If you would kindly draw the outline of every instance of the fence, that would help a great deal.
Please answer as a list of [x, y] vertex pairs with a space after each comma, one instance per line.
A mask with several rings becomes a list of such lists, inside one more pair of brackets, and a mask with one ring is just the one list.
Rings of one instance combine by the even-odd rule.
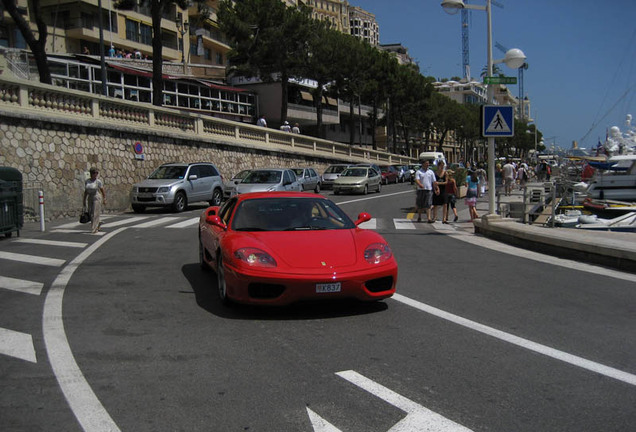
[[498, 189], [496, 195], [496, 201], [497, 213], [504, 217], [516, 219], [523, 223], [548, 225], [547, 226], [554, 227], [556, 210], [561, 200], [565, 195], [566, 186], [560, 183], [544, 182], [538, 182], [536, 183], [530, 183], [519, 189], [514, 188], [510, 195], [505, 195], [502, 188]]

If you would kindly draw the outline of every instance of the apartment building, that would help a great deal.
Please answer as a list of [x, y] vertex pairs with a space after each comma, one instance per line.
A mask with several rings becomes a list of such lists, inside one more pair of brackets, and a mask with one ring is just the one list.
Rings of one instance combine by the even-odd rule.
[[364, 40], [373, 46], [378, 46], [380, 42], [379, 27], [375, 18], [375, 15], [359, 7], [355, 7], [349, 6], [348, 13], [349, 11], [349, 33], [354, 36]]

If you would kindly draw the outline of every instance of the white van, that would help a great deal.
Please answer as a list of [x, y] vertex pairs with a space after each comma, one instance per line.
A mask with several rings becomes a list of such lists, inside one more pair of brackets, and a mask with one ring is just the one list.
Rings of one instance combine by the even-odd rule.
[[426, 160], [432, 161], [432, 165], [437, 166], [438, 162], [442, 161], [447, 165], [445, 157], [443, 153], [441, 152], [421, 152], [419, 155], [419, 161]]

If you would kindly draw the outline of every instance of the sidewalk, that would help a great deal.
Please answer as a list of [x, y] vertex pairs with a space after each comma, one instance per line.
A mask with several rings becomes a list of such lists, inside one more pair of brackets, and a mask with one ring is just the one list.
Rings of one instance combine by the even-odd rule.
[[609, 267], [636, 274], [636, 233], [607, 231], [585, 230], [573, 228], [553, 228], [536, 225], [524, 224], [515, 219], [482, 216], [488, 214], [488, 206], [487, 197], [483, 197], [477, 204], [478, 214], [483, 217], [474, 221], [475, 233], [499, 241], [523, 248], [564, 258], [576, 260]]

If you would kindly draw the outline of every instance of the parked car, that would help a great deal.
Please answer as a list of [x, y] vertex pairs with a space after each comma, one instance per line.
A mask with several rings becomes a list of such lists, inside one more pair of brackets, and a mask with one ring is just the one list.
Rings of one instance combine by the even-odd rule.
[[415, 175], [417, 171], [421, 168], [421, 164], [414, 164], [408, 166], [410, 174], [410, 183], [413, 184], [415, 183]]
[[383, 183], [387, 185], [390, 183], [395, 183], [397, 184], [399, 176], [398, 172], [396, 168], [390, 165], [384, 165], [380, 167], [380, 171]]
[[247, 175], [251, 170], [243, 170], [236, 174], [228, 181], [224, 182], [223, 191], [223, 197], [225, 201], [236, 194], [236, 187]]
[[313, 168], [292, 168], [297, 177], [298, 181], [301, 185], [304, 191], [313, 190], [315, 193], [319, 193], [321, 188], [321, 181], [320, 177], [317, 173]]
[[321, 177], [321, 185], [323, 189], [331, 188], [335, 179], [337, 179], [345, 168], [346, 169], [354, 164], [332, 164], [325, 170]]
[[407, 165], [393, 165], [393, 167], [397, 170], [398, 176], [398, 182], [402, 183], [406, 181], [409, 181], [410, 177], [410, 173], [409, 169]]
[[256, 192], [287, 191], [302, 191], [302, 187], [298, 181], [296, 175], [291, 169], [277, 168], [271, 168], [267, 169], [259, 169], [251, 170], [243, 180], [237, 186], [237, 194]]
[[341, 176], [334, 181], [333, 186], [333, 190], [334, 194], [347, 193], [360, 193], [367, 194], [370, 190], [374, 190], [379, 193], [381, 190], [381, 183], [382, 179], [381, 174], [372, 167], [358, 166], [354, 166], [346, 169], [342, 172]]
[[223, 179], [215, 165], [208, 162], [200, 162], [198, 163], [175, 163], [163, 164], [150, 174], [146, 180], [133, 185], [130, 197], [133, 211], [142, 212], [148, 207], [171, 207], [176, 212], [183, 212], [190, 203], [206, 201], [213, 205], [219, 205], [223, 197]]
[[391, 297], [395, 292], [397, 277], [397, 264], [387, 241], [375, 231], [357, 228], [372, 217], [367, 213], [360, 213], [355, 223], [332, 201], [320, 195], [288, 192], [271, 192], [235, 195], [220, 207], [210, 207], [203, 212], [199, 221], [199, 264], [204, 269], [212, 268], [216, 272], [219, 297], [224, 304], [234, 302], [261, 305], [285, 305], [307, 299], [315, 300], [352, 298], [362, 301], [375, 301]]

